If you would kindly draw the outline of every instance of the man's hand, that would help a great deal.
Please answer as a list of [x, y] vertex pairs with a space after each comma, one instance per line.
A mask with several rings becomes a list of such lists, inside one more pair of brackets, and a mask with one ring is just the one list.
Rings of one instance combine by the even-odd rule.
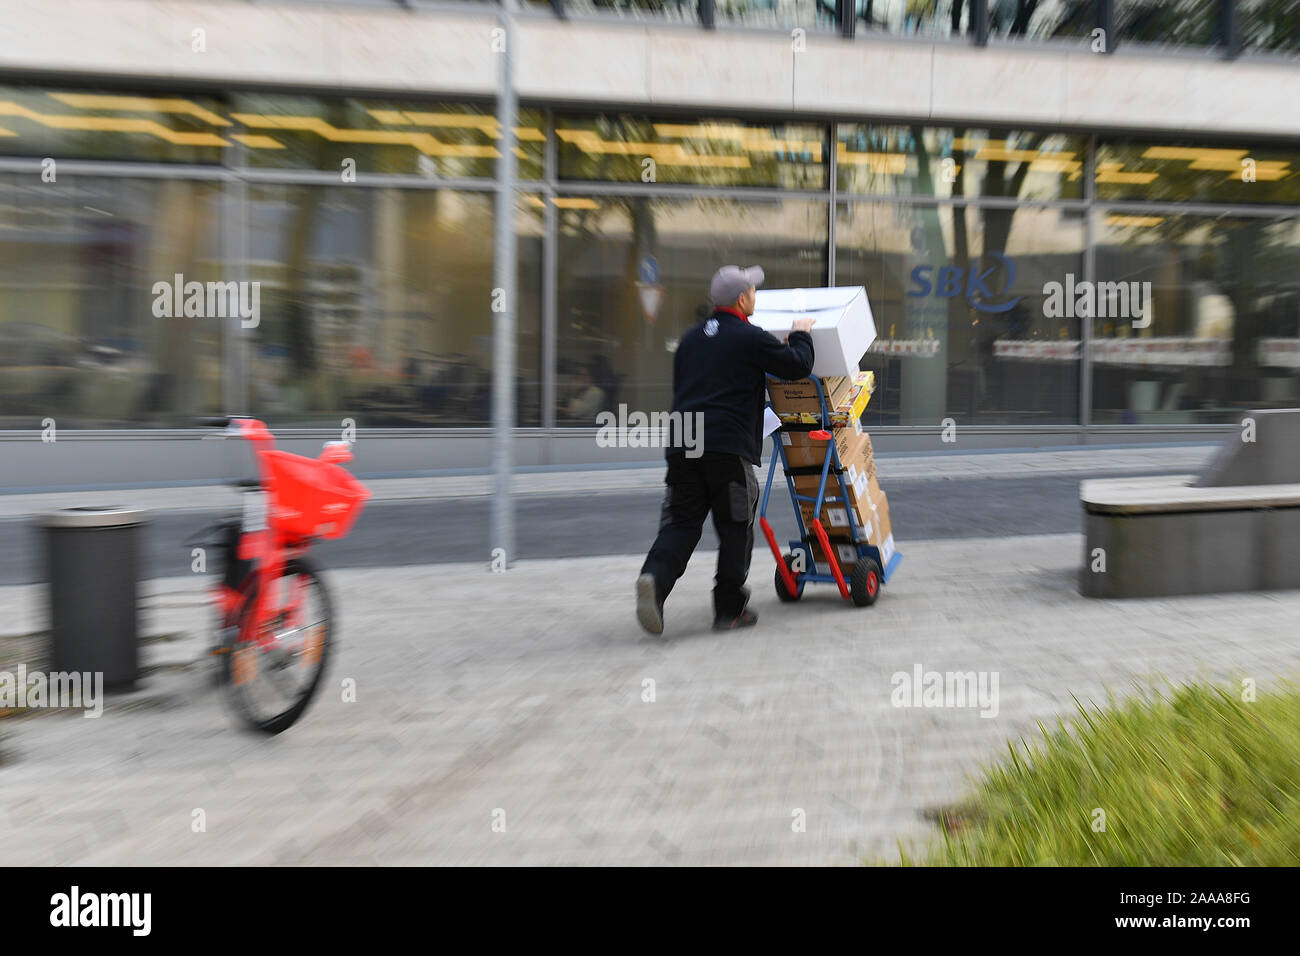
[[795, 320], [792, 327], [792, 331], [797, 332], [809, 332], [815, 323], [815, 319], [806, 317]]

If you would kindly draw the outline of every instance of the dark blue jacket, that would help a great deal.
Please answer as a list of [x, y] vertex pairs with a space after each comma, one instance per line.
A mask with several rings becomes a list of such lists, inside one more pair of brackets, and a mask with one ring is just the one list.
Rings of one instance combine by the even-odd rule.
[[[716, 310], [706, 319], [696, 324], [681, 337], [674, 359], [674, 390], [673, 411], [687, 415], [702, 412], [704, 426], [702, 452], [738, 455], [757, 465], [761, 463], [762, 429], [766, 374], [792, 381], [810, 376], [814, 360], [813, 340], [808, 332], [791, 332], [787, 344], [730, 311]], [[668, 455], [684, 453], [680, 446], [666, 450]]]

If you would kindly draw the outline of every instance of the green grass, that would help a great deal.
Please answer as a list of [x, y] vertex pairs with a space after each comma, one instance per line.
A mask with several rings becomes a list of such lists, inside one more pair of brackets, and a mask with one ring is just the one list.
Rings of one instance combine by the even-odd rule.
[[[1300, 692], [1290, 688], [1243, 703], [1240, 690], [1193, 684], [1141, 692], [1141, 696], [1118, 705], [1112, 696], [1107, 708], [1078, 704], [1078, 716], [1069, 729], [1059, 718], [1055, 730], [1039, 724], [1042, 740], [1008, 744], [1009, 756], [984, 774], [971, 801], [941, 814], [942, 841], [920, 860], [903, 851], [903, 864], [949, 866], [1143, 866], [1247, 866], [1300, 864]], [[1105, 832], [1094, 832], [1095, 809], [1105, 810]]]

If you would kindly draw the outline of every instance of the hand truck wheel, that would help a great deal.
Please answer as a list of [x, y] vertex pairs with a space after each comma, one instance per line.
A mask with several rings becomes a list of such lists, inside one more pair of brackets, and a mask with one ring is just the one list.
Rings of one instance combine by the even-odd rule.
[[788, 591], [779, 566], [775, 571], [775, 587], [778, 598], [783, 602], [788, 603], [798, 601], [802, 595], [806, 582], [802, 580], [800, 572], [795, 570], [796, 557], [789, 552], [782, 556], [786, 566], [796, 583], [796, 591], [792, 594]]
[[850, 584], [850, 594], [855, 605], [860, 607], [874, 604], [878, 598], [881, 584], [881, 570], [879, 565], [873, 558], [863, 557], [857, 560], [852, 569]]

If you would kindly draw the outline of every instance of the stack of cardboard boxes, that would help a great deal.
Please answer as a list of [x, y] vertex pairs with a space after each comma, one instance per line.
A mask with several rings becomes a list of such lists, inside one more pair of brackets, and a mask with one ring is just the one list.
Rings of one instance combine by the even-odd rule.
[[[847, 578], [858, 556], [851, 542], [850, 509], [862, 540], [878, 548], [886, 565], [895, 549], [886, 495], [878, 484], [870, 436], [862, 429], [860, 420], [874, 389], [873, 372], [859, 372], [854, 375], [820, 379], [831, 418], [831, 441], [813, 439], [807, 426], [821, 426], [821, 408], [815, 383], [810, 379], [788, 382], [768, 381], [768, 393], [773, 409], [784, 425], [779, 433], [790, 469], [822, 468], [829, 445], [835, 445], [848, 496], [846, 501], [833, 468], [828, 476], [820, 520], [831, 542], [834, 558]], [[794, 476], [796, 493], [816, 498], [821, 473]], [[799, 502], [805, 525], [810, 527], [814, 515], [812, 502]], [[825, 560], [819, 548], [814, 548], [817, 561]]]

